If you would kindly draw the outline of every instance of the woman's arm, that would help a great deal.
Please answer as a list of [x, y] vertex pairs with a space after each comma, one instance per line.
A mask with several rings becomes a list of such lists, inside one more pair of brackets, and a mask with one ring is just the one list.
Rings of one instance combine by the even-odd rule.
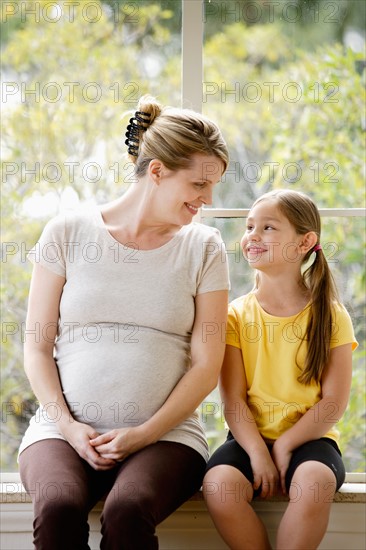
[[349, 398], [352, 378], [352, 343], [331, 349], [329, 362], [324, 371], [321, 384], [322, 388], [322, 399], [308, 410], [294, 425], [278, 438], [274, 445], [272, 453], [275, 462], [280, 473], [282, 486], [285, 491], [285, 477], [292, 451], [304, 443], [313, 440], [321, 438], [328, 432], [330, 428], [340, 420], [347, 406]]
[[227, 344], [223, 364], [220, 377], [220, 391], [223, 401], [225, 418], [231, 432], [235, 439], [248, 454], [250, 458], [254, 476], [254, 480], [253, 487], [256, 489], [262, 486], [261, 497], [273, 496], [278, 478], [277, 471], [266, 445], [258, 430], [255, 420], [247, 403], [247, 385], [241, 349]]
[[41, 405], [47, 406], [48, 416], [54, 408], [49, 405], [54, 405], [55, 415], [55, 422], [60, 432], [75, 449], [81, 457], [88, 461], [91, 466], [96, 469], [107, 469], [115, 465], [114, 461], [103, 459], [89, 444], [89, 439], [96, 436], [97, 432], [89, 426], [75, 421], [72, 416], [64, 398], [58, 372], [53, 356], [53, 352], [59, 317], [59, 308], [61, 296], [65, 282], [65, 278], [55, 274], [38, 264], [35, 263], [30, 288], [24, 347], [24, 367], [34, 393]]
[[102, 456], [122, 460], [130, 454], [147, 445], [158, 441], [161, 437], [190, 416], [200, 404], [205, 397], [216, 387], [224, 353], [228, 298], [227, 290], [203, 293], [197, 296], [195, 304], [195, 318], [191, 342], [191, 368], [180, 380], [160, 409], [149, 419], [138, 427], [116, 429], [100, 436], [91, 442]]

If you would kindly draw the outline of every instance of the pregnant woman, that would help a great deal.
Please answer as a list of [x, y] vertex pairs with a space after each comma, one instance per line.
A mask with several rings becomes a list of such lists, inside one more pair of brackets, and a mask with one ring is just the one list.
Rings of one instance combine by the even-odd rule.
[[100, 498], [106, 498], [101, 520], [102, 549], [158, 549], [155, 527], [201, 487], [208, 454], [207, 442], [195, 408], [216, 385], [224, 351], [221, 329], [226, 320], [229, 282], [225, 250], [218, 231], [191, 221], [199, 208], [211, 203], [213, 189], [227, 167], [228, 155], [225, 143], [216, 125], [205, 117], [189, 110], [163, 107], [152, 98], [143, 96], [125, 134], [129, 157], [135, 166], [135, 180], [120, 198], [101, 207], [60, 215], [49, 222], [29, 256], [34, 265], [29, 297], [25, 351], [25, 370], [40, 405], [23, 438], [19, 456], [21, 478], [34, 503], [34, 543], [37, 550], [88, 550], [88, 513]]

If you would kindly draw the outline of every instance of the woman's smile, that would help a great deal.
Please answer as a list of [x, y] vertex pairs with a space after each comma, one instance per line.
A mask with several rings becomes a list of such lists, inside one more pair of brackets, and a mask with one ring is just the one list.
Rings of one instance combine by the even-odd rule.
[[195, 206], [189, 203], [185, 202], [185, 205], [191, 214], [192, 213], [194, 215], [198, 213], [199, 207], [195, 207]]

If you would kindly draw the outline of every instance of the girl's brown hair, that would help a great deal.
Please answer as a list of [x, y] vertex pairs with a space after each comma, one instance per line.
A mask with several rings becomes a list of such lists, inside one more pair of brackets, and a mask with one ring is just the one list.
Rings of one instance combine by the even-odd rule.
[[[324, 369], [329, 359], [330, 349], [330, 343], [332, 335], [332, 305], [335, 301], [339, 301], [336, 286], [325, 256], [321, 248], [316, 253], [314, 261], [302, 274], [302, 282], [310, 292], [310, 312], [306, 332], [301, 341], [307, 343], [307, 352], [303, 369], [299, 377], [299, 381], [305, 384], [309, 384], [313, 381], [319, 383]], [[318, 238], [317, 245], [320, 241], [321, 231], [321, 222], [319, 212], [313, 201], [303, 193], [290, 190], [276, 190], [263, 195], [255, 202], [253, 206], [264, 200], [274, 200], [279, 209], [286, 217], [299, 235], [304, 235], [309, 232], [315, 232]], [[308, 251], [303, 260], [303, 266], [307, 263], [314, 250], [313, 248]]]
[[138, 136], [139, 144], [137, 156], [129, 155], [130, 160], [135, 164], [135, 176], [144, 176], [151, 159], [160, 159], [169, 170], [175, 171], [189, 167], [193, 154], [213, 155], [221, 160], [224, 166], [223, 173], [226, 169], [229, 161], [228, 151], [226, 144], [217, 125], [206, 117], [192, 110], [164, 107], [153, 97], [145, 95], [138, 102], [137, 110], [150, 115], [148, 124], [143, 125], [147, 128], [140, 131]]

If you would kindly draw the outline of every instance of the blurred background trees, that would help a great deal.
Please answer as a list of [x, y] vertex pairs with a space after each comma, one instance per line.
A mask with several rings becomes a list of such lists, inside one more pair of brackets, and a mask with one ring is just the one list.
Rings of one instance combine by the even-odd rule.
[[[27, 298], [31, 269], [25, 254], [36, 241], [46, 221], [58, 211], [84, 204], [108, 201], [122, 194], [132, 180], [132, 167], [125, 157], [124, 134], [129, 115], [141, 94], [150, 93], [169, 105], [181, 105], [181, 0], [51, 2], [42, 0], [27, 2], [4, 2], [2, 6], [2, 232], [2, 342], [1, 389], [2, 411], [2, 470], [16, 470], [16, 454], [20, 439], [36, 404], [22, 367], [22, 346]], [[340, 0], [204, 1], [205, 36], [204, 41], [203, 112], [217, 121], [227, 141], [231, 157], [230, 168], [215, 192], [214, 207], [247, 209], [256, 197], [274, 187], [289, 187], [310, 193], [320, 208], [348, 208], [364, 206], [365, 56], [365, 2]], [[364, 220], [360, 218], [324, 218], [322, 243], [352, 317], [360, 345], [365, 338]], [[347, 471], [364, 471], [365, 397], [363, 345], [354, 354], [354, 380], [350, 405], [340, 425]], [[221, 231], [229, 253], [232, 286], [231, 298], [251, 289], [253, 278], [237, 247], [243, 230], [243, 219], [207, 219]], [[202, 405], [201, 415], [213, 450], [225, 435], [219, 396], [215, 391]]]

